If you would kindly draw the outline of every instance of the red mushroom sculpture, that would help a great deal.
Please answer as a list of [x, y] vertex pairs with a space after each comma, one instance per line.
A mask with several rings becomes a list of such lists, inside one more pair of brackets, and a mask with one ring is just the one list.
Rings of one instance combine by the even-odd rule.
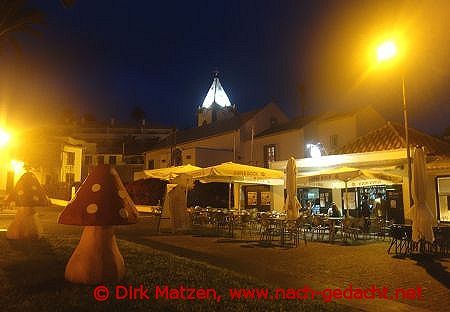
[[35, 207], [47, 206], [49, 202], [44, 190], [37, 179], [34, 174], [26, 171], [18, 181], [13, 191], [7, 198], [7, 202], [14, 203], [17, 208], [17, 212], [14, 219], [7, 229], [6, 237], [9, 239], [39, 239], [42, 234], [42, 227], [39, 221]]
[[68, 262], [65, 272], [65, 279], [73, 283], [94, 284], [119, 281], [125, 273], [125, 267], [123, 258], [118, 248], [113, 228], [114, 225], [125, 225], [137, 223], [138, 213], [118, 174], [113, 167], [106, 165], [98, 165], [87, 177], [71, 201], [60, 215], [58, 222], [62, 224], [85, 226], [79, 243]]

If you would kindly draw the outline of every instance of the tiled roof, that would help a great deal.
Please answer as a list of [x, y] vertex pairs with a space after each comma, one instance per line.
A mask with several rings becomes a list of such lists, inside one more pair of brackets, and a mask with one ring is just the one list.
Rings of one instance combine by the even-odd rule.
[[276, 125], [259, 133], [254, 137], [256, 138], [261, 137], [278, 133], [291, 130], [294, 129], [299, 129], [303, 128], [306, 124], [312, 121], [315, 117], [297, 117], [297, 118], [282, 124]]
[[136, 140], [132, 138], [124, 138], [119, 140], [113, 140], [95, 141], [96, 145], [96, 152], [99, 154], [121, 154], [125, 151], [125, 155], [130, 155], [141, 154], [145, 151], [153, 147], [157, 143], [157, 139]]
[[262, 108], [252, 111], [236, 115], [230, 118], [222, 120], [218, 120], [209, 124], [206, 124], [199, 127], [190, 128], [185, 130], [178, 131], [174, 134], [170, 135], [161, 141], [152, 148], [152, 150], [168, 147], [175, 143], [179, 144], [226, 133], [240, 128], [241, 125], [250, 119], [259, 112]]
[[[399, 124], [388, 122], [382, 127], [372, 131], [365, 135], [360, 137], [340, 148], [337, 152], [337, 154], [346, 154], [368, 152], [388, 150], [397, 149], [406, 147], [404, 127]], [[450, 144], [444, 141], [409, 127], [409, 136], [410, 146], [424, 146], [428, 155], [450, 157]]]
[[331, 121], [336, 119], [340, 119], [350, 117], [352, 117], [357, 114], [357, 113], [367, 109], [372, 108], [370, 105], [365, 107], [356, 109], [351, 111], [341, 112], [334, 112], [332, 111], [323, 113], [319, 115], [310, 116], [306, 117], [297, 117], [285, 123], [271, 127], [270, 129], [265, 130], [262, 132], [257, 134], [255, 137], [261, 137], [281, 132], [296, 129], [300, 129], [310, 123], [315, 121], [319, 122], [326, 121]]

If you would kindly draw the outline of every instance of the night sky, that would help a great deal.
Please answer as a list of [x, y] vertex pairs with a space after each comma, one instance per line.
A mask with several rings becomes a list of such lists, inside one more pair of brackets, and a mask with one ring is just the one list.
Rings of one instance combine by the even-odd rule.
[[[57, 1], [29, 1], [46, 13], [46, 24], [38, 27], [40, 36], [17, 35], [23, 47], [21, 54], [7, 48], [0, 56], [0, 98], [3, 114], [12, 123], [23, 126], [55, 118], [68, 108], [78, 114], [91, 113], [99, 119], [113, 117], [123, 120], [130, 119], [131, 108], [136, 105], [144, 108], [148, 120], [182, 128], [194, 125], [196, 110], [203, 100], [212, 81], [212, 70], [219, 69], [221, 82], [231, 101], [241, 112], [254, 109], [274, 100], [292, 117], [301, 114], [303, 104], [307, 115], [328, 111], [341, 111], [371, 105], [389, 120], [401, 121], [401, 75], [405, 77], [410, 120], [412, 126], [432, 134], [441, 134], [450, 124], [450, 57], [449, 19], [450, 1], [301, 1], [297, 0], [155, 1], [77, 1], [73, 7], [66, 9]], [[375, 67], [372, 60], [375, 45], [385, 38], [401, 38], [401, 57], [389, 66]]]

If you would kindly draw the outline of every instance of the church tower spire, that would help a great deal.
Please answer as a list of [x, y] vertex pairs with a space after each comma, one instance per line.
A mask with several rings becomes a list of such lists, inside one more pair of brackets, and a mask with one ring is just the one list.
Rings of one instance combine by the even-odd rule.
[[201, 107], [202, 108], [210, 108], [213, 104], [217, 104], [218, 106], [223, 107], [232, 106], [230, 101], [221, 84], [219, 80], [219, 71], [215, 70], [214, 72], [213, 70], [213, 81], [210, 87]]
[[219, 73], [216, 69], [213, 73], [213, 81], [201, 106], [199, 107], [197, 117], [197, 122], [199, 127], [216, 121], [217, 120], [221, 120], [233, 117], [236, 113], [234, 104], [232, 105], [219, 80]]

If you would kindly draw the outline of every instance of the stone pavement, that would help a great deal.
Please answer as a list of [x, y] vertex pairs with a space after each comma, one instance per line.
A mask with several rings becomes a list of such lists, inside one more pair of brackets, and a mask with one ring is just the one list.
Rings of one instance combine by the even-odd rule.
[[[411, 258], [402, 259], [387, 254], [388, 241], [375, 241], [349, 245], [314, 242], [308, 242], [306, 248], [302, 242], [298, 248], [264, 247], [255, 242], [214, 237], [207, 237], [187, 235], [151, 235], [155, 228], [152, 220], [145, 219], [135, 225], [117, 228], [118, 241], [125, 239], [184, 257], [232, 270], [241, 274], [248, 275], [275, 286], [285, 288], [301, 288], [306, 285], [317, 290], [328, 288], [347, 288], [350, 284], [355, 288], [368, 288], [374, 285], [381, 287], [385, 286], [392, 290], [399, 288], [404, 289], [422, 287], [422, 300], [399, 301], [389, 300], [341, 300], [340, 303], [370, 311], [450, 311], [450, 258]], [[58, 225], [56, 221], [61, 208], [55, 207], [47, 207], [39, 210], [45, 233], [80, 233], [83, 228], [79, 227]], [[13, 219], [14, 214], [0, 213], [0, 230], [4, 230]]]
[[[357, 245], [347, 245], [313, 242], [305, 247], [303, 243], [297, 248], [265, 247], [257, 243], [214, 237], [201, 237], [189, 235], [172, 235], [170, 236], [146, 236], [139, 238], [133, 237], [133, 241], [148, 245], [154, 248], [235, 271], [242, 274], [246, 274], [276, 286], [286, 288], [302, 288], [305, 284], [317, 290], [328, 288], [338, 288], [343, 289], [351, 284], [355, 288], [369, 288], [373, 285], [380, 287], [386, 286], [391, 290], [401, 288], [405, 289], [422, 287], [422, 300], [339, 300], [344, 304], [370, 311], [450, 311], [450, 259], [435, 259], [430, 258], [402, 259], [387, 254], [388, 241], [367, 242]], [[126, 240], [128, 235], [124, 233], [124, 237], [118, 237]]]

